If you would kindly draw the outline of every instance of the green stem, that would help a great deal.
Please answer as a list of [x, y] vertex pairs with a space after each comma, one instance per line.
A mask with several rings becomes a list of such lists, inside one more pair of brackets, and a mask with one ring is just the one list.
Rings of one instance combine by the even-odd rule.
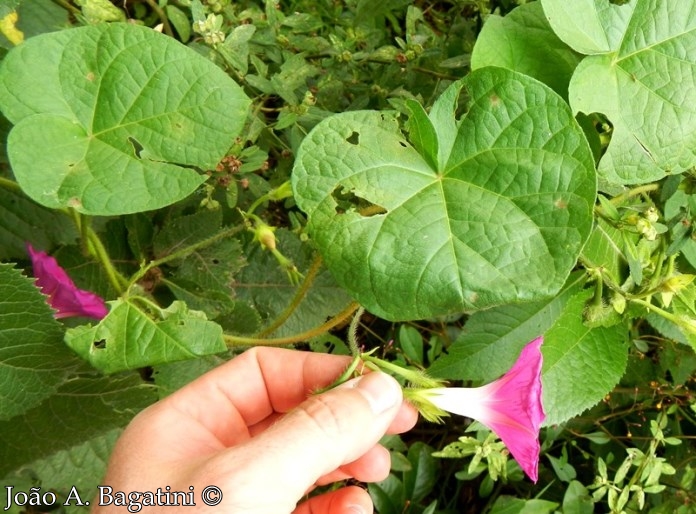
[[435, 71], [430, 69], [417, 66], [412, 67], [412, 69], [417, 72], [432, 76], [439, 79], [444, 80], [457, 81], [460, 77]]
[[360, 354], [351, 360], [351, 362], [340, 376], [333, 382], [329, 385], [323, 388], [314, 391], [314, 394], [320, 394], [340, 385], [350, 379], [360, 363], [362, 362]]
[[99, 261], [106, 273], [109, 281], [119, 296], [123, 294], [127, 289], [128, 285], [128, 281], [114, 266], [104, 246], [99, 237], [86, 220], [82, 219], [82, 226], [87, 238], [88, 246], [91, 255]]
[[444, 382], [433, 378], [421, 371], [405, 368], [397, 364], [372, 356], [368, 353], [363, 353], [360, 359], [370, 367], [375, 366], [381, 370], [400, 377], [404, 379], [414, 387], [422, 389], [431, 389], [443, 387]]
[[613, 204], [619, 205], [626, 200], [639, 195], [655, 191], [659, 189], [660, 185], [656, 183], [650, 183], [652, 184], [647, 184], [636, 187], [616, 196], [609, 200]]
[[261, 205], [267, 201], [277, 201], [290, 196], [281, 192], [284, 190], [290, 190], [289, 181], [286, 182], [268, 192], [255, 200], [246, 212], [244, 216], [252, 217], [257, 219], [259, 218], [252, 213]]
[[601, 273], [596, 273], [596, 281], [595, 290], [592, 302], [592, 305], [596, 307], [601, 307], [603, 300], [603, 277]]
[[164, 33], [169, 36], [173, 38], [175, 37], [171, 26], [164, 10], [153, 0], [144, 0], [157, 15], [162, 23]]
[[310, 267], [304, 279], [300, 285], [290, 303], [280, 315], [267, 327], [254, 336], [258, 338], [263, 338], [270, 334], [283, 324], [295, 311], [303, 300], [307, 292], [313, 283], [320, 268], [322, 263], [321, 256], [317, 254]]
[[64, 0], [53, 0], [53, 2], [74, 14], [81, 14], [81, 11], [77, 8], [69, 3], [68, 1]]
[[195, 251], [213, 244], [225, 238], [230, 237], [245, 229], [245, 224], [240, 224], [218, 233], [212, 236], [158, 259], [151, 261], [132, 276], [127, 284], [130, 287], [141, 279], [152, 269], [177, 259], [181, 259], [187, 256], [191, 253]]
[[[649, 287], [650, 289], [654, 289], [658, 288], [660, 284], [664, 279], [662, 275], [662, 270], [665, 258], [664, 239], [661, 239], [661, 251], [657, 259], [656, 267], [651, 279]], [[671, 275], [666, 275], [667, 278]]]
[[693, 334], [696, 334], [696, 324], [692, 326], [691, 324], [687, 323], [682, 319], [669, 312], [662, 309], [647, 301], [641, 299], [635, 298], [630, 298], [629, 301], [636, 303], [643, 306], [668, 320], [684, 328]]
[[69, 215], [71, 216], [76, 227], [80, 235], [80, 239], [82, 250], [85, 255], [92, 255], [93, 253], [90, 248], [89, 239], [89, 235], [87, 229], [89, 226], [89, 219], [74, 209], [70, 208], [68, 210]]
[[156, 316], [161, 319], [162, 317], [161, 313], [162, 309], [154, 302], [142, 296], [138, 295], [134, 295], [129, 298], [130, 300], [141, 303], [149, 312], [150, 315]]
[[439, 79], [449, 80], [453, 81], [459, 79], [456, 76], [417, 66], [409, 66], [408, 62], [401, 64], [391, 60], [385, 60], [369, 58], [354, 61], [358, 63], [369, 63], [386, 65], [395, 64], [399, 64], [405, 68], [409, 68], [413, 71], [435, 77]]
[[267, 339], [254, 337], [237, 336], [226, 334], [224, 336], [226, 344], [231, 347], [236, 346], [279, 346], [292, 344], [306, 341], [312, 338], [323, 334], [343, 323], [359, 308], [358, 302], [351, 302], [344, 310], [320, 326], [295, 335], [281, 338], [271, 338]]
[[[328, 386], [316, 391], [316, 395], [342, 384], [351, 378], [360, 363], [364, 363], [363, 357], [357, 343], [357, 328], [361, 317], [364, 312], [364, 308], [360, 306], [355, 313], [349, 327], [347, 340], [353, 357], [352, 361], [340, 376]], [[374, 349], [365, 354], [365, 355], [369, 355]]]
[[0, 186], [8, 190], [15, 192], [22, 192], [22, 190], [18, 183], [12, 180], [2, 177], [0, 177]]
[[73, 220], [79, 233], [83, 251], [98, 261], [104, 270], [110, 283], [118, 296], [122, 295], [128, 287], [128, 281], [114, 266], [104, 246], [96, 232], [92, 228], [89, 217], [80, 213], [74, 209], [70, 209], [66, 212]]
[[[641, 461], [633, 475], [631, 477], [628, 483], [624, 488], [630, 488], [638, 482], [643, 473], [645, 468], [649, 463], [655, 459], [657, 447], [658, 447], [658, 441], [653, 434], [653, 436], [650, 441], [648, 452], [645, 454], [645, 458]], [[657, 419], [659, 420], [662, 414], [660, 414]]]
[[356, 358], [360, 358], [361, 354], [359, 346], [357, 340], [357, 329], [361, 318], [365, 311], [364, 307], [360, 306], [356, 312], [349, 326], [347, 341], [352, 355]]

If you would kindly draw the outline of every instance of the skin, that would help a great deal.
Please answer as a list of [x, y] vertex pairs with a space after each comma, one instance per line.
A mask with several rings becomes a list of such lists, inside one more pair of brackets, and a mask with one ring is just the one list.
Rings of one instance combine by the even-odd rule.
[[[254, 348], [210, 372], [136, 416], [118, 441], [102, 484], [111, 486], [114, 491], [152, 491], [170, 486], [172, 491], [187, 491], [194, 486], [196, 507], [184, 507], [188, 513], [303, 514], [353, 514], [373, 512], [373, 505], [366, 491], [356, 486], [347, 486], [307, 499], [306, 494], [316, 487], [349, 478], [362, 482], [380, 481], [388, 476], [390, 465], [389, 453], [377, 443], [385, 433], [400, 433], [413, 428], [417, 418], [415, 410], [403, 401], [401, 388], [393, 378], [378, 372], [369, 373], [319, 395], [311, 393], [331, 383], [347, 366], [349, 359], [337, 356], [272, 348]], [[223, 491], [222, 504], [209, 508], [201, 501], [200, 492], [208, 485], [215, 485]], [[126, 512], [125, 507], [98, 506], [91, 512], [98, 514]], [[172, 507], [143, 507], [145, 513], [171, 512]]]

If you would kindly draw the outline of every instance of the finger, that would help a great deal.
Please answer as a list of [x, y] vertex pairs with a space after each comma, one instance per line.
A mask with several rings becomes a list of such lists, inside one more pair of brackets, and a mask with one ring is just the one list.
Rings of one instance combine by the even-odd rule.
[[[404, 401], [395, 418], [387, 430], [387, 434], [398, 434], [406, 432], [412, 429], [415, 425], [418, 419], [418, 411], [410, 404]], [[262, 421], [249, 427], [249, 434], [253, 437], [258, 435], [277, 422], [283, 415], [282, 413], [273, 413]]]
[[373, 505], [368, 493], [359, 487], [354, 486], [350, 486], [334, 491], [316, 496], [302, 503], [292, 514], [365, 514], [373, 512]]
[[264, 475], [266, 483], [284, 484], [282, 488], [258, 493], [273, 506], [294, 505], [302, 495], [322, 477], [358, 459], [370, 451], [384, 434], [402, 405], [402, 393], [400, 385], [391, 377], [379, 372], [374, 372], [352, 380], [324, 394], [313, 396], [285, 416], [263, 433], [244, 444], [219, 455], [209, 461], [209, 470], [215, 470], [219, 477], [227, 477], [232, 486], [239, 480], [238, 466], [240, 461], [245, 462], [245, 472], [246, 476]]
[[206, 374], [162, 401], [156, 407], [158, 411], [170, 411], [178, 413], [181, 418], [188, 418], [203, 426], [225, 446], [231, 446], [247, 440], [246, 427], [260, 422], [275, 412], [286, 412], [306, 399], [311, 392], [328, 385], [344, 370], [350, 361], [348, 357], [272, 348], [254, 348]]
[[322, 477], [317, 481], [317, 485], [323, 485], [336, 482], [350, 478], [353, 478], [361, 482], [378, 482], [385, 479], [389, 475], [391, 464], [391, 458], [387, 449], [378, 444], [374, 446], [363, 455], [356, 460], [342, 466], [337, 470]]

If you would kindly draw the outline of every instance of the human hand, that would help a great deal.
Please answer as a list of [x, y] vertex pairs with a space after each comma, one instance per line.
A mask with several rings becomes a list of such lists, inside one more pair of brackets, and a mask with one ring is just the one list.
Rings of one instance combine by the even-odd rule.
[[[386, 433], [400, 433], [413, 427], [418, 413], [402, 401], [401, 388], [392, 377], [379, 372], [369, 373], [322, 394], [311, 396], [312, 392], [329, 384], [346, 368], [349, 358], [274, 348], [254, 348], [210, 372], [136, 416], [120, 438], [112, 455], [103, 485], [109, 485], [115, 491], [154, 491], [158, 488], [188, 492], [194, 487], [196, 507], [185, 507], [189, 513], [215, 512], [255, 514], [355, 514], [372, 512], [372, 501], [364, 489], [354, 486], [341, 488], [298, 503], [313, 487], [349, 478], [364, 482], [379, 481], [389, 474], [390, 462], [388, 451], [376, 443]], [[222, 502], [214, 507], [205, 506], [198, 495], [209, 484], [219, 487], [223, 495]], [[94, 514], [123, 513], [124, 507], [103, 506], [93, 509]], [[145, 513], [163, 512], [173, 507], [143, 507]]]

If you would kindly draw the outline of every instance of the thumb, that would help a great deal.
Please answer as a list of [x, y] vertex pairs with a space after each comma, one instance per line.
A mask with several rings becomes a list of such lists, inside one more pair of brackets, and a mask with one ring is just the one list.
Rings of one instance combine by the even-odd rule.
[[269, 429], [244, 445], [254, 457], [252, 466], [254, 471], [247, 468], [248, 477], [260, 472], [264, 478], [264, 491], [260, 491], [261, 496], [281, 509], [275, 512], [290, 512], [305, 493], [323, 476], [348, 463], [355, 461], [373, 447], [385, 433], [398, 412], [402, 402], [402, 387], [391, 377], [381, 372], [373, 372], [349, 381], [325, 393], [313, 396], [288, 413]]

